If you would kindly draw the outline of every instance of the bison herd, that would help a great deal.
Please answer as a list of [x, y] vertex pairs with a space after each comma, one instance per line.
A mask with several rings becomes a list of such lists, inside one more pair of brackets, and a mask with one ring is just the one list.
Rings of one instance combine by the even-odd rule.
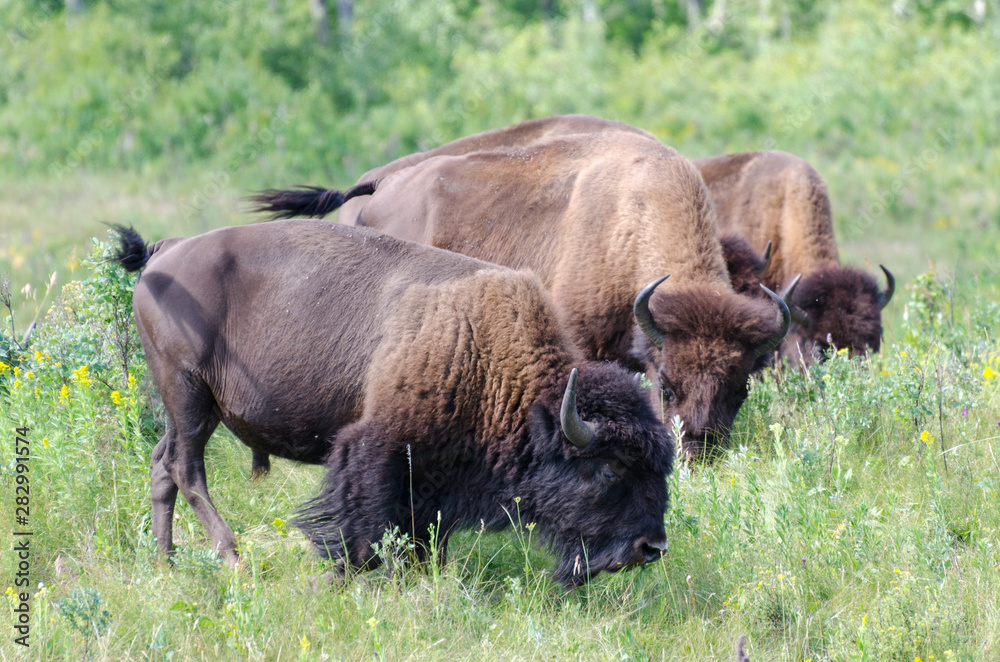
[[[400, 527], [422, 558], [433, 538], [442, 553], [452, 532], [465, 528], [502, 529], [514, 522], [532, 522], [559, 558], [552, 577], [569, 588], [599, 573], [651, 562], [666, 550], [667, 481], [676, 450], [695, 460], [720, 449], [747, 394], [748, 378], [778, 357], [802, 366], [821, 359], [831, 347], [862, 353], [881, 345], [881, 310], [893, 295], [893, 275], [883, 290], [869, 273], [839, 264], [825, 183], [807, 163], [781, 151], [726, 155], [691, 162], [641, 129], [591, 116], [556, 116], [471, 136], [373, 169], [345, 192], [319, 187], [263, 191], [252, 198], [257, 210], [281, 219], [147, 244], [133, 229], [120, 227], [119, 264], [141, 274], [132, 298], [136, 323], [149, 366], [168, 414], [167, 430], [152, 453], [153, 533], [162, 552], [171, 553], [173, 510], [179, 489], [209, 532], [214, 548], [234, 566], [238, 561], [236, 539], [209, 497], [204, 462], [205, 445], [220, 422], [252, 450], [254, 475], [267, 473], [270, 455], [327, 466], [319, 494], [300, 508], [295, 522], [341, 572], [377, 566], [377, 545], [387, 528]], [[683, 421], [683, 435], [674, 440], [662, 421]], [[339, 223], [296, 217], [325, 215], [339, 208]], [[641, 372], [656, 388], [641, 388]]]

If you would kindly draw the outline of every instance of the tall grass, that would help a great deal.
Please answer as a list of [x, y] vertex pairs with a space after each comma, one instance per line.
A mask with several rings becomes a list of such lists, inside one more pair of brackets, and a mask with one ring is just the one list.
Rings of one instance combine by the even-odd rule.
[[[206, 460], [213, 498], [238, 535], [246, 567], [236, 573], [221, 565], [193, 511], [180, 498], [175, 521], [176, 560], [171, 567], [158, 557], [150, 533], [149, 456], [160, 427], [141, 360], [134, 353], [126, 364], [74, 364], [74, 334], [94, 333], [90, 311], [45, 325], [33, 347], [2, 368], [0, 414], [3, 430], [31, 426], [33, 558], [33, 637], [29, 658], [44, 659], [636, 659], [732, 660], [736, 637], [745, 632], [753, 660], [834, 660], [995, 659], [1000, 652], [1000, 624], [995, 596], [1000, 588], [999, 444], [1000, 366], [994, 342], [1000, 311], [990, 300], [951, 311], [948, 280], [927, 274], [908, 286], [903, 339], [860, 361], [839, 353], [805, 373], [788, 367], [762, 373], [740, 415], [730, 451], [712, 464], [680, 465], [670, 478], [671, 506], [666, 519], [670, 550], [661, 561], [635, 571], [602, 577], [565, 595], [549, 578], [552, 557], [533, 543], [531, 525], [511, 514], [516, 527], [505, 535], [468, 531], [451, 541], [448, 563], [406, 564], [407, 541], [390, 532], [381, 544], [388, 568], [327, 584], [328, 562], [320, 560], [300, 533], [286, 524], [290, 512], [317, 489], [320, 469], [278, 460], [267, 481], [251, 482], [249, 451], [225, 431], [215, 433]], [[125, 287], [98, 277], [76, 289]], [[0, 527], [13, 531], [12, 508], [3, 508]], [[7, 658], [17, 654], [9, 637], [0, 649]], [[9, 493], [11, 463], [1, 469]], [[58, 304], [73, 309], [72, 293]]]

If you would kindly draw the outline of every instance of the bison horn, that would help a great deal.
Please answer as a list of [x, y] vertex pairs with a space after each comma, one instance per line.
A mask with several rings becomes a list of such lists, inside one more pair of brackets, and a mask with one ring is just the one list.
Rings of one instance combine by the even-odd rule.
[[806, 326], [808, 323], [808, 317], [806, 313], [795, 306], [792, 301], [793, 293], [803, 274], [799, 273], [795, 277], [784, 290], [781, 295], [782, 299], [788, 307], [793, 321], [801, 326]]
[[894, 293], [895, 285], [895, 280], [893, 275], [887, 268], [880, 264], [880, 267], [886, 276], [887, 282], [887, 286], [880, 296], [880, 308], [884, 308], [890, 301]]
[[578, 369], [574, 368], [571, 372], [562, 402], [560, 413], [560, 422], [564, 434], [573, 445], [581, 449], [586, 448], [596, 437], [595, 426], [583, 420], [577, 412], [576, 402]]
[[768, 240], [764, 250], [759, 259], [764, 263], [759, 273], [763, 273], [767, 270], [770, 263], [772, 252], [772, 241]]
[[782, 315], [782, 323], [778, 331], [760, 346], [755, 349], [755, 354], [758, 358], [774, 350], [785, 336], [790, 325], [791, 319], [791, 315], [788, 307], [780, 297], [762, 284], [760, 286], [778, 306]]
[[640, 291], [635, 300], [633, 306], [633, 310], [634, 316], [639, 327], [653, 344], [658, 348], [662, 348], [665, 336], [663, 332], [657, 327], [654, 321], [648, 305], [650, 298], [657, 286], [670, 277], [669, 274], [649, 283]]

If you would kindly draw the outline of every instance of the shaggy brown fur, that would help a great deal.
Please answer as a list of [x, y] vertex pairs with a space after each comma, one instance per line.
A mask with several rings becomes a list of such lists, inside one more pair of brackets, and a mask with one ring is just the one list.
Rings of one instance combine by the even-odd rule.
[[720, 236], [720, 243], [732, 286], [734, 291], [743, 295], [767, 300], [767, 295], [760, 287], [763, 281], [762, 274], [766, 264], [761, 255], [756, 252], [750, 244], [739, 235], [730, 233], [725, 233]]
[[[400, 238], [436, 246], [511, 267], [533, 269], [550, 291], [563, 314], [571, 338], [593, 360], [616, 360], [631, 368], [645, 370], [654, 383], [665, 373], [677, 396], [663, 409], [666, 416], [680, 415], [687, 427], [686, 450], [695, 452], [725, 437], [746, 392], [745, 383], [760, 345], [784, 332], [772, 302], [751, 301], [732, 292], [706, 190], [690, 162], [641, 131], [618, 128], [598, 133], [577, 133], [540, 138], [527, 146], [470, 152], [459, 156], [413, 155], [418, 162], [386, 176], [358, 213], [357, 224], [376, 228]], [[629, 307], [639, 290], [648, 282], [667, 273], [671, 277], [661, 286], [662, 294], [698, 293], [676, 299], [679, 305], [716, 311], [712, 325], [699, 327], [701, 336], [671, 328], [661, 350], [644, 348]], [[669, 357], [694, 355], [713, 347], [717, 369], [704, 372]], [[502, 143], [503, 130], [511, 133], [507, 142], [523, 139], [519, 126], [490, 133], [489, 145]], [[532, 123], [553, 133], [561, 117]], [[577, 127], [591, 122], [613, 124], [594, 118], [574, 118], [568, 126]], [[266, 198], [257, 200], [266, 212], [282, 212]], [[464, 144], [474, 146], [478, 137], [469, 137]]]
[[[434, 248], [407, 243], [364, 229], [297, 220], [221, 229], [193, 238], [168, 240], [146, 247], [136, 232], [123, 228], [118, 262], [143, 271], [134, 291], [134, 311], [146, 357], [168, 413], [167, 431], [152, 453], [153, 533], [161, 550], [171, 552], [173, 508], [179, 488], [211, 535], [215, 549], [236, 564], [235, 538], [209, 499], [204, 466], [204, 447], [220, 421], [256, 452], [314, 463], [325, 460], [329, 470], [320, 495], [308, 504], [297, 520], [322, 553], [345, 562], [344, 567], [370, 567], [379, 563], [370, 546], [394, 525], [423, 545], [429, 542], [428, 524], [441, 521], [440, 543], [458, 528], [484, 525], [497, 530], [510, 524], [508, 513], [518, 510], [523, 521], [537, 522], [543, 538], [562, 554], [554, 578], [571, 586], [595, 574], [655, 560], [665, 547], [666, 476], [672, 463], [672, 443], [632, 375], [616, 365], [584, 361], [564, 332], [547, 294], [535, 277]], [[594, 439], [574, 443], [560, 416], [572, 369], [580, 370], [576, 407]]]
[[880, 290], [874, 277], [858, 269], [842, 266], [839, 262], [826, 183], [805, 160], [783, 152], [765, 151], [717, 156], [695, 161], [710, 191], [721, 231], [740, 234], [758, 251], [769, 241], [773, 242], [772, 258], [763, 275], [763, 283], [776, 290], [784, 288], [800, 273], [804, 275], [789, 302], [809, 316], [806, 326], [795, 325], [782, 344], [781, 353], [796, 361], [812, 362], [831, 346], [847, 348], [853, 353], [880, 349], [882, 309], [892, 292]]
[[[652, 140], [656, 140], [652, 134], [622, 122], [586, 115], [570, 114], [526, 121], [519, 124], [487, 131], [458, 139], [428, 151], [410, 154], [367, 172], [358, 180], [359, 184], [376, 182], [389, 175], [437, 156], [459, 156], [471, 153], [509, 148], [524, 147], [539, 141], [561, 136], [607, 132], [622, 132], [631, 133]], [[363, 199], [347, 200], [341, 208], [337, 218], [341, 222], [353, 224], [361, 209], [367, 202]], [[313, 213], [302, 211], [300, 215], [313, 215]]]

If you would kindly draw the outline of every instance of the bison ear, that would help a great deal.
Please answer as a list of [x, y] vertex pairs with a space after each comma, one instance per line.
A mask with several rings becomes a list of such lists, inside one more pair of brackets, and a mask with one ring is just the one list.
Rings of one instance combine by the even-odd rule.
[[532, 404], [529, 410], [529, 423], [532, 439], [538, 441], [552, 439], [558, 435], [558, 422], [555, 416], [545, 407], [539, 402]]

